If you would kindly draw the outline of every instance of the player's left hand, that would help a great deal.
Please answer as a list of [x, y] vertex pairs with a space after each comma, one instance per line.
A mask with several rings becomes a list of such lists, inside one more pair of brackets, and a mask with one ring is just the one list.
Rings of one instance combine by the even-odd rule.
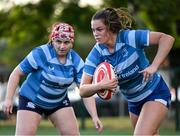
[[93, 120], [95, 127], [98, 131], [100, 134], [103, 130], [103, 126], [99, 118], [98, 117], [94, 117]]
[[141, 71], [139, 71], [139, 73], [143, 73], [143, 78], [144, 76], [143, 81], [143, 82], [147, 82], [151, 77], [157, 70], [157, 67], [156, 67], [152, 65], [150, 65], [150, 66]]

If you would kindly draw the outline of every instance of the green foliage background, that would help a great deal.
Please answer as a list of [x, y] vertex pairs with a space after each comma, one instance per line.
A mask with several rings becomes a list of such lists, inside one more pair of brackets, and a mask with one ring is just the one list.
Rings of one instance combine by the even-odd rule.
[[[14, 68], [31, 50], [31, 49], [47, 42], [49, 33], [48, 30], [49, 26], [58, 21], [66, 22], [72, 24], [75, 28], [75, 32], [76, 38], [74, 48], [81, 56], [85, 59], [85, 58], [95, 42], [93, 38], [91, 33], [90, 22], [92, 15], [99, 9], [103, 7], [119, 7], [123, 6], [128, 8], [134, 17], [136, 21], [135, 28], [142, 29], [149, 29], [153, 31], [159, 31], [167, 33], [172, 35], [176, 38], [176, 42], [174, 48], [180, 48], [180, 8], [177, 6], [180, 5], [180, 0], [149, 0], [151, 1], [143, 0], [134, 0], [130, 1], [126, 0], [102, 0], [103, 4], [98, 8], [93, 7], [89, 5], [85, 7], [79, 7], [79, 0], [69, 0], [65, 1], [61, 0], [39, 0], [41, 1], [35, 4], [29, 3], [25, 5], [15, 5], [10, 8], [11, 9], [1, 10], [0, 13], [0, 65], [9, 66], [7, 67]], [[1, 2], [5, 1], [10, 2], [7, 0], [1, 0]]]

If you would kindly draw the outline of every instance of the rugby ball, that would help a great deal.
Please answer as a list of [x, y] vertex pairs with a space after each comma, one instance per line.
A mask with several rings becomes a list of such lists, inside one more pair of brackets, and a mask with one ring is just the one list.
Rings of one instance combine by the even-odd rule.
[[[111, 79], [115, 78], [115, 73], [113, 69], [113, 67], [110, 63], [106, 62], [103, 62], [99, 64], [94, 73], [93, 80], [94, 84], [95, 84], [99, 82], [104, 79], [107, 74], [107, 78], [111, 80]], [[100, 98], [104, 100], [108, 100], [112, 98], [113, 94], [113, 92], [109, 90], [100, 90], [97, 94]]]

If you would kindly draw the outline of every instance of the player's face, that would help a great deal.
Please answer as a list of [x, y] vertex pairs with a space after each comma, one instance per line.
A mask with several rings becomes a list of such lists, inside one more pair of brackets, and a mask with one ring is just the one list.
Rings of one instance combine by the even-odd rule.
[[110, 41], [110, 34], [107, 28], [103, 22], [102, 21], [97, 19], [98, 20], [92, 20], [91, 22], [91, 26], [93, 33], [95, 39], [97, 43], [106, 43], [104, 44], [108, 43], [109, 39]]
[[53, 41], [53, 45], [56, 51], [58, 56], [63, 57], [65, 57], [69, 51], [72, 47], [72, 42], [70, 40], [64, 39], [56, 39]]

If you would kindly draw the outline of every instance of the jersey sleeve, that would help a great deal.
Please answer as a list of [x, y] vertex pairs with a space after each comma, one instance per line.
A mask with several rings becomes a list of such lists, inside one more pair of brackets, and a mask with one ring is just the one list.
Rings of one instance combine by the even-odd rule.
[[84, 66], [84, 62], [80, 56], [76, 53], [74, 51], [72, 58], [73, 56], [73, 61], [75, 68], [74, 80], [78, 86], [80, 84], [83, 71]]
[[149, 46], [149, 32], [151, 31], [147, 30], [136, 30], [135, 33], [135, 41], [136, 47], [141, 49], [145, 47]]
[[93, 48], [88, 55], [86, 59], [84, 68], [84, 72], [90, 76], [93, 76], [96, 68], [101, 61], [101, 55], [100, 51], [101, 53], [101, 48], [97, 45], [96, 44], [94, 48], [93, 46]]
[[125, 30], [123, 31], [122, 31], [120, 35], [121, 39], [121, 42], [123, 42], [129, 45], [134, 48], [140, 49], [144, 49], [142, 48], [149, 46], [149, 32], [151, 31], [147, 30]]
[[34, 49], [20, 62], [19, 67], [24, 74], [28, 74], [33, 71], [38, 69], [38, 68], [41, 63], [38, 62], [42, 60], [41, 59], [40, 54], [42, 53], [39, 48], [36, 48]]

